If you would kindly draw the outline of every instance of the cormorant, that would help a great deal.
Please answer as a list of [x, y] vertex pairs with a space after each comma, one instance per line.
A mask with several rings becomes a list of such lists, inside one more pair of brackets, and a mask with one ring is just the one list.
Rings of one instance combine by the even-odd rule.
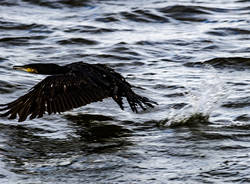
[[19, 122], [24, 121], [30, 115], [29, 119], [40, 118], [46, 111], [49, 115], [52, 113], [59, 113], [73, 109], [94, 102], [101, 101], [105, 98], [112, 97], [122, 110], [124, 110], [122, 98], [126, 97], [129, 105], [133, 112], [138, 112], [137, 108], [140, 107], [144, 110], [148, 107], [154, 107], [157, 103], [146, 98], [138, 95], [131, 89], [132, 87], [125, 79], [125, 78], [111, 68], [101, 64], [89, 64], [81, 62], [74, 63], [61, 66], [54, 64], [42, 64], [44, 63], [31, 64], [20, 66], [14, 66], [13, 69], [39, 74], [50, 75], [30, 89], [28, 93], [9, 103], [5, 104], [0, 104], [1, 108], [0, 111], [6, 111], [0, 116], [5, 117], [9, 117], [9, 119], [14, 119], [19, 115]]

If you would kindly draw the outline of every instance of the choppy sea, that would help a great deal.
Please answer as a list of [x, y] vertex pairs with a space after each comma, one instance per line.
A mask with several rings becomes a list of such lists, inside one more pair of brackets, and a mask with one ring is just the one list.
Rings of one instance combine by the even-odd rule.
[[81, 61], [89, 63], [101, 63], [106, 64], [122, 74], [133, 85], [136, 92], [160, 103], [156, 108], [135, 114], [128, 107], [123, 111], [110, 99], [95, 103], [67, 112], [19, 123], [15, 120], [0, 118], [0, 183], [31, 184], [83, 183], [94, 184], [142, 184], [225, 183], [250, 183], [250, 7], [250, 0], [174, 0], [4, 0], [0, 0], [0, 103], [6, 103], [26, 93], [34, 85], [45, 77], [14, 71], [11, 66], [38, 62], [64, 64]]

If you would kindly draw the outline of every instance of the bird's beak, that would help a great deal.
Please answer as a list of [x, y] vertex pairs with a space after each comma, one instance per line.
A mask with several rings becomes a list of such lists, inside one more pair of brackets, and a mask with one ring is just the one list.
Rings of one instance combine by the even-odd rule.
[[13, 69], [16, 70], [26, 71], [26, 68], [22, 66], [13, 66]]
[[23, 71], [31, 73], [38, 73], [36, 69], [26, 67], [22, 66], [13, 66], [13, 69], [16, 70]]

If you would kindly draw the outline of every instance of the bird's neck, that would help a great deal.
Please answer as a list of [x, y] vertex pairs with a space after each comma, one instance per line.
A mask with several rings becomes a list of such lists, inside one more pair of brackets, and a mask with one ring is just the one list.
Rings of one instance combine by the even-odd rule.
[[65, 66], [60, 66], [56, 64], [42, 64], [44, 65], [40, 65], [42, 66], [38, 68], [38, 74], [50, 75], [63, 74], [68, 72], [68, 68], [64, 67]]

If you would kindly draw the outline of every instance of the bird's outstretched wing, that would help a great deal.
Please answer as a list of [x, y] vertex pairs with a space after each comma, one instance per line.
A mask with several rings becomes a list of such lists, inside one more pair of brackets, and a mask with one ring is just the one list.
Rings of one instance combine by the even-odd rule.
[[49, 76], [34, 86], [28, 93], [9, 103], [0, 105], [0, 111], [5, 111], [1, 116], [7, 116], [11, 119], [15, 119], [18, 114], [19, 118], [19, 122], [26, 120], [29, 115], [31, 119], [42, 117], [45, 112], [48, 112], [48, 114], [54, 113], [58, 113], [66, 111], [88, 104], [92, 102], [100, 101], [105, 98], [109, 96], [109, 90], [107, 85], [105, 88], [105, 83], [102, 82], [102, 85], [98, 84], [98, 78], [94, 78], [94, 80], [89, 76], [84, 76], [80, 77], [73, 74], [67, 74], [61, 75]]

